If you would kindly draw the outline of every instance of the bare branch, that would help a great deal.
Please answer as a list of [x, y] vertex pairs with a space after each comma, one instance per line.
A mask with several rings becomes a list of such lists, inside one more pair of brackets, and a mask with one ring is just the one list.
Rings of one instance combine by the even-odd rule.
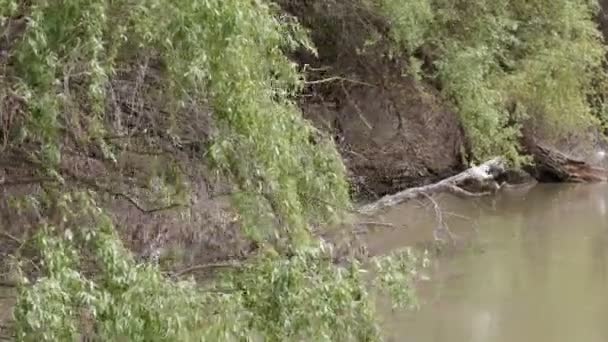
[[1, 231], [0, 230], [0, 235], [5, 237], [15, 242], [21, 246], [25, 243], [20, 239], [14, 236], [7, 232]]
[[150, 214], [158, 212], [165, 211], [178, 208], [180, 207], [184, 207], [184, 205], [178, 203], [174, 203], [169, 205], [150, 209], [147, 209], [142, 206], [133, 198], [123, 193], [110, 191], [111, 190], [101, 190], [116, 196], [125, 199], [141, 212], [145, 214]]
[[359, 208], [359, 212], [364, 214], [371, 215], [376, 213], [382, 209], [400, 204], [406, 201], [415, 199], [419, 197], [442, 192], [451, 192], [455, 194], [471, 197], [476, 197], [485, 196], [490, 194], [486, 192], [478, 193], [472, 193], [461, 188], [457, 185], [468, 180], [472, 180], [484, 182], [493, 180], [495, 171], [499, 173], [504, 171], [504, 162], [502, 158], [495, 158], [478, 166], [473, 167], [453, 176], [433, 184], [404, 190], [395, 194], [385, 196], [375, 202], [370, 203]]
[[438, 234], [443, 232], [447, 235], [450, 240], [450, 242], [454, 242], [454, 234], [450, 231], [449, 227], [445, 222], [441, 208], [437, 202], [429, 195], [425, 193], [421, 194], [428, 199], [432, 204], [434, 208], [435, 214], [437, 221], [437, 225], [433, 232], [434, 238], [437, 241], [442, 241]]
[[365, 124], [368, 129], [373, 129], [373, 126], [368, 122], [359, 106], [354, 102], [350, 96], [350, 95], [343, 83], [341, 83], [341, 87], [348, 101], [355, 109], [361, 121]]
[[169, 210], [181, 207], [186, 207], [183, 204], [175, 203], [166, 206], [150, 209], [144, 208], [137, 200], [126, 194], [122, 192], [116, 191], [107, 187], [101, 185], [91, 179], [80, 177], [67, 170], [62, 170], [62, 173], [66, 175], [71, 179], [76, 182], [86, 186], [93, 190], [104, 192], [113, 196], [121, 198], [127, 201], [135, 207], [136, 209], [145, 214], [150, 214], [158, 212], [163, 211]]
[[310, 85], [320, 84], [325, 83], [337, 81], [347, 82], [372, 87], [376, 87], [375, 85], [365, 82], [346, 78], [338, 76], [334, 76], [324, 79], [317, 80], [311, 81], [305, 81], [305, 84]]
[[396, 226], [395, 225], [390, 223], [378, 222], [369, 221], [367, 222], [357, 222], [358, 225], [375, 226], [385, 227], [390, 228], [396, 228]]
[[452, 212], [446, 211], [444, 211], [443, 214], [449, 216], [450, 216], [461, 219], [467, 221], [474, 221], [469, 217]]
[[462, 196], [465, 197], [482, 197], [492, 194], [489, 192], [484, 192], [476, 193], [470, 192], [459, 187], [454, 185], [450, 186], [446, 186], [446, 190], [456, 195]]
[[47, 177], [32, 177], [34, 178], [29, 178], [10, 180], [6, 180], [4, 179], [0, 180], [0, 187], [9, 187], [14, 186], [27, 185], [38, 184], [46, 182], [52, 182], [57, 180], [55, 178]]
[[318, 67], [318, 68], [310, 66], [309, 64], [304, 64], [303, 68], [303, 72], [312, 71], [327, 71], [331, 69], [332, 68], [328, 66], [322, 67]]
[[174, 273], [173, 276], [176, 277], [181, 277], [188, 274], [195, 272], [208, 270], [220, 268], [237, 268], [242, 266], [242, 264], [233, 261], [224, 262], [214, 263], [207, 264], [195, 265]]

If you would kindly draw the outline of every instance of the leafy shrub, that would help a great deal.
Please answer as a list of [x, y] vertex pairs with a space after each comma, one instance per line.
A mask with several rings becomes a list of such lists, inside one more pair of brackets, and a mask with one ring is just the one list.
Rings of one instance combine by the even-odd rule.
[[602, 66], [605, 55], [605, 48], [594, 20], [599, 7], [596, 1], [561, 0], [557, 1], [538, 0], [530, 1], [511, 0], [498, 3], [490, 1], [410, 0], [404, 1], [378, 0], [371, 3], [374, 8], [388, 19], [391, 25], [390, 34], [392, 41], [409, 55], [423, 51], [432, 51], [434, 66], [427, 76], [439, 78], [444, 94], [456, 104], [473, 149], [473, 157], [478, 160], [497, 154], [505, 155], [514, 160], [520, 160], [518, 140], [522, 122], [544, 128], [545, 133], [559, 136], [570, 131], [584, 129], [597, 124], [594, 114], [601, 105], [589, 103], [589, 95], [596, 92], [596, 85], [605, 83], [606, 78]]
[[[27, 2], [0, 0], [0, 27], [8, 36], [1, 44], [0, 108], [15, 119], [2, 127], [2, 143], [15, 168], [33, 175], [30, 181], [39, 187], [20, 201], [32, 215], [41, 270], [31, 282], [24, 277], [15, 311], [17, 340], [72, 340], [83, 334], [98, 340], [158, 341], [193, 340], [245, 340], [257, 335], [266, 340], [279, 340], [315, 337], [321, 340], [350, 339], [378, 340], [379, 335], [361, 274], [363, 267], [353, 260], [348, 268], [334, 264], [326, 246], [321, 246], [309, 231], [309, 224], [329, 222], [337, 216], [329, 204], [349, 206], [343, 165], [330, 140], [320, 139], [292, 102], [301, 87], [301, 76], [285, 54], [297, 47], [310, 48], [305, 32], [290, 18], [282, 15], [267, 1], [212, 0], [140, 1], [67, 0]], [[189, 186], [185, 167], [194, 164], [196, 170], [210, 164], [234, 186], [234, 200], [243, 224], [252, 237], [279, 253], [250, 261], [224, 281], [203, 285], [169, 279], [155, 266], [137, 263], [118, 238], [113, 222], [100, 203], [104, 196], [125, 199], [142, 212], [151, 213], [137, 201], [158, 202], [168, 208], [187, 203]], [[149, 163], [140, 170], [128, 170], [122, 166], [136, 157], [146, 156]], [[409, 263], [401, 279], [410, 279]], [[124, 190], [141, 195], [136, 200]]]

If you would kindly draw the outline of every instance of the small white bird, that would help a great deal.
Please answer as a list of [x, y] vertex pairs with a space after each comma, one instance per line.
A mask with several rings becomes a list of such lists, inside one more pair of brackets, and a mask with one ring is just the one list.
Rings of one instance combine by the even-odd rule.
[[491, 176], [489, 173], [489, 167], [486, 165], [481, 165], [477, 166], [473, 165], [474, 166], [470, 168], [470, 174], [474, 177], [478, 179], [484, 179], [491, 178]]

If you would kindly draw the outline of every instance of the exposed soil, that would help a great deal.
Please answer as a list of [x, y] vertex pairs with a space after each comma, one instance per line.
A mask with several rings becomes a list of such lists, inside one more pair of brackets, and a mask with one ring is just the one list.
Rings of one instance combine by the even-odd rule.
[[306, 102], [302, 105], [305, 115], [317, 126], [333, 134], [347, 166], [350, 171], [352, 183], [359, 194], [376, 197], [409, 187], [435, 181], [455, 173], [462, 168], [462, 157], [463, 136], [456, 115], [442, 106], [432, 93], [410, 79], [389, 74], [370, 85], [341, 85], [341, 90], [332, 101]]
[[[437, 91], [426, 83], [404, 76], [407, 65], [403, 61], [391, 58], [388, 46], [382, 37], [386, 30], [387, 24], [363, 6], [355, 6], [351, 1], [298, 1], [284, 0], [280, 2], [285, 10], [295, 16], [310, 30], [313, 41], [319, 52], [318, 57], [308, 53], [300, 53], [293, 57], [302, 66], [310, 83], [301, 102], [304, 115], [321, 129], [333, 135], [351, 174], [354, 193], [366, 197], [375, 197], [413, 186], [430, 183], [463, 170], [464, 135], [455, 112], [440, 99]], [[369, 48], [369, 40], [375, 34], [380, 38]]]

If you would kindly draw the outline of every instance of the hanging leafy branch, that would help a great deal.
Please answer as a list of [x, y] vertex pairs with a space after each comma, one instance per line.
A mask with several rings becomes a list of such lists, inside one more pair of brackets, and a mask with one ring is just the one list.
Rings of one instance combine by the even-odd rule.
[[370, 6], [390, 22], [390, 39], [407, 57], [425, 52], [432, 55], [433, 66], [426, 66], [425, 76], [440, 80], [444, 95], [457, 105], [462, 123], [472, 144], [472, 157], [478, 161], [496, 155], [503, 155], [520, 162], [519, 138], [522, 124], [535, 126], [549, 138], [564, 136], [566, 132], [581, 131], [598, 124], [597, 117], [603, 115], [602, 104], [588, 101], [605, 87], [607, 77], [603, 68], [606, 50], [594, 19], [599, 8], [597, 1], [560, 0], [506, 1], [499, 3], [488, 1], [420, 0], [398, 1], [392, 0], [369, 0]]
[[[14, 312], [18, 341], [71, 340], [83, 335], [98, 340], [160, 341], [245, 339], [257, 335], [267, 340], [310, 338], [317, 340], [380, 340], [361, 265], [353, 259], [348, 267], [335, 265], [329, 247], [314, 239], [308, 226], [331, 221], [338, 216], [329, 205], [349, 207], [343, 165], [330, 140], [321, 138], [303, 118], [292, 100], [301, 88], [301, 76], [285, 54], [299, 47], [314, 51], [300, 25], [265, 1], [214, 0], [204, 1], [180, 0], [107, 1], [101, 0], [20, 1], [0, 0], [0, 92], [2, 165], [7, 171], [6, 185], [33, 179], [31, 192], [13, 202], [20, 216], [30, 218], [23, 228], [33, 235], [35, 273], [22, 264], [18, 300]], [[154, 211], [146, 208], [175, 208], [187, 205], [192, 187], [191, 172], [203, 172], [209, 165], [234, 186], [233, 202], [249, 235], [266, 247], [236, 272], [207, 286], [165, 278], [156, 266], [138, 263], [121, 242], [105, 204], [109, 200], [125, 199], [143, 213]], [[404, 281], [410, 280], [415, 262], [399, 268]], [[411, 297], [411, 289], [404, 286], [402, 299]]]

